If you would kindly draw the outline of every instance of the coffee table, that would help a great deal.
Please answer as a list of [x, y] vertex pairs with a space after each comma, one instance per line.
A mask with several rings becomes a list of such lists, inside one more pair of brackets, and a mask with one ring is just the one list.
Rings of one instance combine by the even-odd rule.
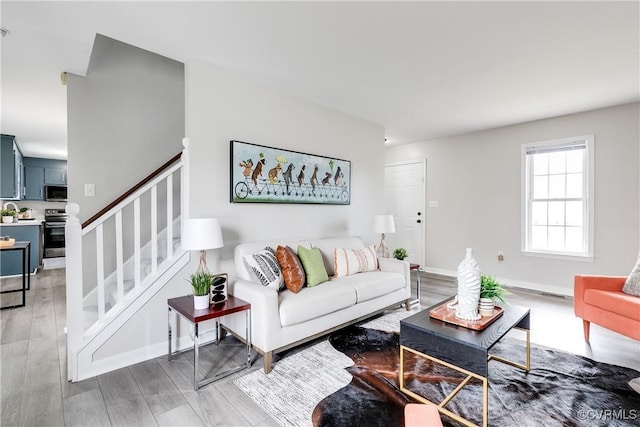
[[[511, 305], [505, 306], [503, 315], [481, 331], [474, 330], [444, 322], [430, 317], [428, 311], [448, 301], [444, 300], [401, 321], [400, 336], [400, 368], [399, 379], [400, 389], [406, 394], [421, 402], [436, 405], [440, 412], [467, 426], [475, 426], [472, 422], [448, 410], [446, 406], [471, 379], [481, 380], [483, 390], [482, 425], [486, 427], [488, 423], [488, 361], [495, 360], [529, 371], [530, 367], [530, 312], [528, 308]], [[467, 376], [442, 402], [436, 403], [406, 388], [404, 382], [404, 352], [409, 352], [438, 364], [446, 366]], [[523, 329], [526, 333], [526, 363], [522, 365], [490, 354], [491, 348], [513, 328]]]

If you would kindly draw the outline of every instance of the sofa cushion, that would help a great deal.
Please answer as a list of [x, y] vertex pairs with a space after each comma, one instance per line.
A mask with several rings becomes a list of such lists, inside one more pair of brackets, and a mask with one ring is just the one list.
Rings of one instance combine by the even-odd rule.
[[359, 249], [363, 249], [365, 246], [361, 238], [357, 237], [349, 237], [345, 238], [332, 238], [313, 240], [311, 241], [312, 247], [320, 249], [326, 270], [329, 276], [335, 275], [334, 266], [334, 252], [335, 248]]
[[376, 272], [367, 272], [355, 275], [347, 276], [333, 279], [330, 283], [336, 283], [342, 286], [353, 288], [356, 292], [357, 303], [367, 301], [392, 292], [405, 287], [405, 279], [403, 275], [393, 272], [374, 271]]
[[362, 249], [358, 249], [336, 248], [334, 251], [334, 267], [335, 277], [341, 277], [363, 272], [374, 271], [378, 269], [378, 264], [376, 254], [375, 247], [372, 245]]
[[328, 280], [328, 276], [323, 262], [321, 253], [317, 248], [307, 249], [299, 245], [297, 253], [303, 265], [305, 271], [307, 287], [312, 287]]
[[250, 242], [238, 244], [234, 249], [234, 263], [237, 277], [244, 280], [259, 283], [247, 267], [244, 258], [245, 255], [250, 255], [258, 252], [267, 246], [270, 247], [275, 248], [279, 245], [295, 248], [299, 246], [303, 246], [307, 248], [311, 248], [311, 243], [307, 240], [292, 240], [284, 241], [272, 241]]
[[586, 289], [584, 293], [584, 300], [585, 304], [591, 305], [602, 309], [609, 312], [614, 312], [621, 315], [635, 320], [640, 322], [640, 299], [634, 296], [623, 293], [596, 289]]
[[298, 293], [304, 285], [306, 280], [305, 272], [300, 260], [294, 251], [289, 246], [278, 246], [276, 252], [276, 256], [280, 265], [286, 288], [294, 293]]
[[622, 289], [623, 292], [627, 294], [640, 297], [640, 259], [639, 257], [636, 263], [630, 274], [626, 280]]
[[245, 261], [252, 272], [262, 285], [274, 289], [278, 290], [282, 288], [284, 284], [281, 269], [274, 250], [270, 247], [266, 247], [258, 253], [243, 256]]
[[281, 326], [285, 327], [294, 325], [320, 317], [351, 306], [356, 303], [356, 293], [353, 287], [348, 286], [344, 286], [332, 280], [311, 288], [305, 287], [298, 294], [294, 294], [288, 290], [282, 291], [279, 295], [279, 310]]

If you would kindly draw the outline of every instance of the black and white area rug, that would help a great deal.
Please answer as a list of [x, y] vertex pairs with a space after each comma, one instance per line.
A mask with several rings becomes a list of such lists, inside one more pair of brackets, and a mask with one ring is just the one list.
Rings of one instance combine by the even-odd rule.
[[[398, 345], [399, 320], [415, 312], [398, 311], [365, 323], [345, 328], [332, 334], [328, 339], [277, 361], [269, 376], [258, 370], [236, 379], [234, 383], [282, 426], [404, 426], [404, 405], [413, 401], [399, 390], [397, 379], [399, 362]], [[530, 373], [498, 362], [489, 362], [489, 426], [640, 426], [640, 395], [631, 388], [628, 381], [640, 376], [638, 371], [597, 362], [580, 356], [532, 345]], [[433, 401], [441, 401], [463, 379], [456, 372], [425, 361], [406, 359], [413, 373], [405, 376], [406, 386]], [[467, 386], [448, 404], [447, 408], [481, 425], [481, 386], [478, 381]], [[524, 361], [524, 342], [507, 338], [496, 346], [496, 353], [510, 360]], [[444, 426], [458, 426], [455, 422], [443, 415]]]

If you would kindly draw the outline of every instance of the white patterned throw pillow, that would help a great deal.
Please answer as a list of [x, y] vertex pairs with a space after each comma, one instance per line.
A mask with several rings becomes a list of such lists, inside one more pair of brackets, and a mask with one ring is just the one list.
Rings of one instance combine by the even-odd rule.
[[636, 296], [640, 296], [640, 258], [639, 258], [631, 272], [627, 278], [623, 287], [622, 291], [627, 294]]
[[373, 271], [377, 270], [378, 266], [377, 258], [374, 245], [361, 249], [352, 249], [338, 248], [334, 249], [334, 265], [335, 277], [341, 277], [363, 272]]
[[263, 250], [255, 254], [245, 255], [244, 259], [249, 269], [259, 281], [263, 285], [272, 289], [279, 290], [284, 287], [284, 282], [281, 269], [274, 250], [270, 247], [265, 247]]

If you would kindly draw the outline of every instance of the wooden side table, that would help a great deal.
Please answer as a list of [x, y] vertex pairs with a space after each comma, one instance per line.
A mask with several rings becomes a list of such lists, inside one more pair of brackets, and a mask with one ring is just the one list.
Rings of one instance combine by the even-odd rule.
[[416, 299], [409, 301], [408, 305], [406, 306], [407, 310], [410, 310], [413, 305], [416, 304], [420, 305], [421, 293], [421, 281], [420, 276], [421, 268], [419, 264], [410, 263], [410, 272], [412, 271], [416, 271], [416, 284], [417, 288], [416, 293], [417, 296]]
[[18, 241], [9, 247], [0, 247], [0, 251], [7, 251], [18, 250], [22, 252], [22, 288], [18, 289], [0, 291], [0, 294], [18, 292], [22, 292], [22, 303], [4, 307], [1, 307], [0, 309], [6, 309], [22, 307], [26, 306], [26, 291], [30, 289], [31, 254], [31, 241]]
[[[171, 361], [173, 353], [172, 350], [172, 330], [171, 313], [173, 309], [180, 315], [194, 326], [194, 390], [198, 390], [198, 388], [243, 369], [249, 368], [251, 364], [251, 304], [229, 295], [226, 302], [214, 305], [210, 305], [207, 309], [198, 310], [194, 309], [193, 295], [187, 296], [179, 297], [168, 300], [168, 360]], [[216, 374], [200, 381], [198, 380], [199, 366], [199, 323], [207, 320], [216, 319], [216, 343], [220, 342], [220, 329], [219, 318], [231, 314], [243, 311], [246, 313], [246, 328], [245, 332], [246, 354], [246, 362], [238, 366]]]

